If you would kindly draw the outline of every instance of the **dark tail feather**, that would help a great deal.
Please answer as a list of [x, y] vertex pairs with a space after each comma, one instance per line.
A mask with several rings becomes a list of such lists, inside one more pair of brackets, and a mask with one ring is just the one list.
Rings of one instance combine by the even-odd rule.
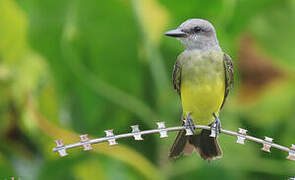
[[211, 161], [222, 156], [222, 152], [220, 147], [216, 138], [210, 137], [211, 131], [209, 130], [202, 130], [200, 134], [191, 136], [189, 138], [189, 143], [195, 146], [196, 149], [199, 154], [203, 160]]
[[[214, 159], [222, 156], [221, 148], [220, 147], [216, 138], [213, 138], [209, 136], [211, 132], [210, 130], [202, 130], [200, 134], [196, 135], [189, 136], [185, 136], [186, 133], [185, 130], [180, 130], [170, 150], [169, 157], [172, 158], [178, 157], [185, 149], [191, 149], [190, 146], [193, 145], [201, 157], [203, 159], [209, 161], [214, 160]], [[191, 150], [188, 151], [192, 152]]]
[[186, 132], [185, 130], [180, 130], [182, 131], [179, 131], [175, 140], [170, 150], [169, 155], [170, 158], [174, 158], [179, 156], [183, 151], [186, 143], [188, 139], [188, 136], [185, 136]]

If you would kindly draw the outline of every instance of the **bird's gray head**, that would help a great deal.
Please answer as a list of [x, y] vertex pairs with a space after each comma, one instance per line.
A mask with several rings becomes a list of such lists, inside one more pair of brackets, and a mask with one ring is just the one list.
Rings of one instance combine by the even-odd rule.
[[182, 23], [177, 29], [166, 32], [165, 35], [173, 37], [175, 37], [180, 40], [183, 45], [184, 45], [186, 49], [191, 50], [191, 49], [206, 50], [214, 50], [218, 51], [222, 50], [220, 49], [216, 35], [216, 31], [211, 23], [205, 20], [201, 19], [189, 19]]

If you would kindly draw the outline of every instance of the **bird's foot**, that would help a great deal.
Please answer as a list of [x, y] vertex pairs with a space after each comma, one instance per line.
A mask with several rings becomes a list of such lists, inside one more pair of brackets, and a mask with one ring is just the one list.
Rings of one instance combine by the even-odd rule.
[[218, 137], [218, 134], [221, 133], [221, 122], [220, 120], [214, 112], [213, 115], [215, 119], [213, 123], [211, 125], [211, 133], [210, 137]]
[[196, 128], [192, 118], [191, 117], [191, 113], [190, 111], [187, 115], [186, 119], [184, 121], [184, 125], [186, 129], [190, 129], [193, 135]]

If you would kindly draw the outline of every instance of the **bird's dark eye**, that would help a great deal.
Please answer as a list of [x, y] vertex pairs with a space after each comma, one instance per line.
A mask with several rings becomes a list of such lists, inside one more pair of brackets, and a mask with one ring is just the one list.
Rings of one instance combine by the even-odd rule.
[[198, 26], [197, 26], [193, 28], [193, 31], [196, 33], [201, 32], [203, 30]]

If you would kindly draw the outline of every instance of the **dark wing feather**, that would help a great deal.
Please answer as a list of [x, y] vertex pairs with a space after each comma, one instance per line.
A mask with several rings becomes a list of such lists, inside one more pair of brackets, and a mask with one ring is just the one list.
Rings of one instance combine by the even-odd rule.
[[228, 56], [225, 52], [224, 54], [223, 63], [224, 64], [225, 76], [225, 92], [223, 101], [220, 109], [224, 108], [223, 107], [230, 90], [231, 87], [233, 86], [234, 82], [233, 65], [232, 60], [229, 55]]
[[180, 91], [181, 79], [181, 68], [179, 63], [177, 59], [177, 61], [175, 63], [172, 76], [172, 81], [174, 88], [177, 92], [179, 95], [180, 97], [181, 93]]

